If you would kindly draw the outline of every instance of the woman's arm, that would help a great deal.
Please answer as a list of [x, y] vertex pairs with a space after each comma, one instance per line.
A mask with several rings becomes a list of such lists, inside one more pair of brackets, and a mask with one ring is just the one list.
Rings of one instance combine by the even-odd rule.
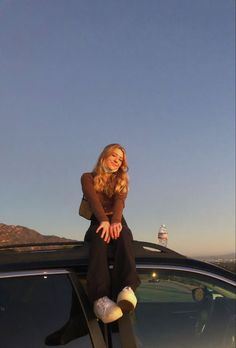
[[110, 221], [105, 213], [105, 212], [97, 194], [94, 188], [94, 186], [93, 177], [91, 173], [85, 173], [81, 176], [81, 180], [82, 190], [84, 195], [88, 201], [91, 209], [93, 213], [99, 222], [106, 221]]
[[96, 233], [102, 232], [100, 237], [105, 241], [103, 242], [109, 243], [110, 241], [110, 225], [108, 217], [106, 215], [102, 205], [96, 192], [94, 188], [93, 177], [91, 173], [85, 173], [81, 176], [81, 180], [82, 190], [84, 195], [88, 201], [92, 211], [100, 223], [98, 229], [97, 227]]
[[125, 205], [125, 200], [127, 196], [127, 193], [122, 193], [118, 194], [115, 194], [114, 202], [113, 207], [113, 215], [111, 220], [110, 231], [110, 235], [112, 239], [116, 239], [119, 238], [121, 230], [122, 230], [122, 226], [121, 222], [123, 210]]
[[113, 215], [111, 221], [111, 223], [120, 223], [122, 218], [123, 210], [125, 206], [125, 201], [127, 197], [127, 193], [116, 193], [114, 198], [113, 211]]

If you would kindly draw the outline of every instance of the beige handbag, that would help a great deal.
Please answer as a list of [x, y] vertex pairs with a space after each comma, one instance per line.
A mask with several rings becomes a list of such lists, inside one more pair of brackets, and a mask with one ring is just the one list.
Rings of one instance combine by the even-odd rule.
[[85, 197], [84, 195], [83, 197], [80, 204], [79, 211], [79, 215], [88, 220], [90, 220], [93, 213], [92, 212], [88, 201]]

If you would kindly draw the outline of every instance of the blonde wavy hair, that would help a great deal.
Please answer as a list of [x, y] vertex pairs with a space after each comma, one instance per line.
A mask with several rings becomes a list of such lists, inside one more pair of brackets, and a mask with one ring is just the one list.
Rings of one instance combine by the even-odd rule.
[[[104, 192], [110, 197], [115, 193], [124, 193], [128, 192], [128, 184], [129, 180], [127, 172], [128, 172], [128, 168], [127, 157], [125, 149], [119, 144], [109, 144], [103, 149], [93, 170], [94, 176], [94, 187], [97, 192]], [[107, 173], [104, 169], [104, 162], [106, 158], [110, 156], [115, 149], [121, 150], [123, 154], [123, 160], [121, 165], [117, 172], [114, 173], [107, 178]]]

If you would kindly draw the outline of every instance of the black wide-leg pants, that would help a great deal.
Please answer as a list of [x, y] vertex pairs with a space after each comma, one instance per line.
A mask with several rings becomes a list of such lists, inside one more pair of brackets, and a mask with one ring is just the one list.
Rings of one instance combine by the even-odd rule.
[[[94, 218], [91, 222], [90, 226], [85, 236], [85, 242], [89, 242], [89, 261], [87, 279], [87, 288], [89, 300], [93, 303], [96, 300], [104, 296], [112, 297], [115, 301], [118, 293], [126, 286], [130, 286], [135, 291], [140, 282], [136, 269], [135, 261], [132, 243], [133, 239], [132, 233], [126, 223], [125, 219], [122, 217], [122, 229], [119, 238], [115, 240], [112, 239], [108, 245], [101, 237], [101, 232], [95, 233], [100, 223]], [[108, 252], [111, 248], [112, 250], [114, 261], [112, 270], [109, 269], [108, 256]]]

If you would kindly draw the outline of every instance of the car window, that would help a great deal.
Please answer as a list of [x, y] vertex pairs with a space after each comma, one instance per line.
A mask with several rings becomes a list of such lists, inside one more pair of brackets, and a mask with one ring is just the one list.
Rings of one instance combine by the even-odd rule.
[[64, 345], [69, 348], [80, 347], [92, 347], [87, 325], [81, 307], [67, 275], [62, 274], [60, 275], [45, 275], [29, 276], [9, 278], [0, 278], [0, 318], [1, 348], [13, 348], [17, 347], [32, 348], [44, 348], [49, 346]]
[[132, 319], [138, 347], [153, 348], [157, 348], [162, 347], [169, 348], [173, 347], [178, 348], [201, 348], [230, 348], [235, 347], [235, 289], [233, 286], [216, 279], [204, 275], [175, 270], [147, 269], [140, 271], [141, 284], [137, 290], [138, 304]]

